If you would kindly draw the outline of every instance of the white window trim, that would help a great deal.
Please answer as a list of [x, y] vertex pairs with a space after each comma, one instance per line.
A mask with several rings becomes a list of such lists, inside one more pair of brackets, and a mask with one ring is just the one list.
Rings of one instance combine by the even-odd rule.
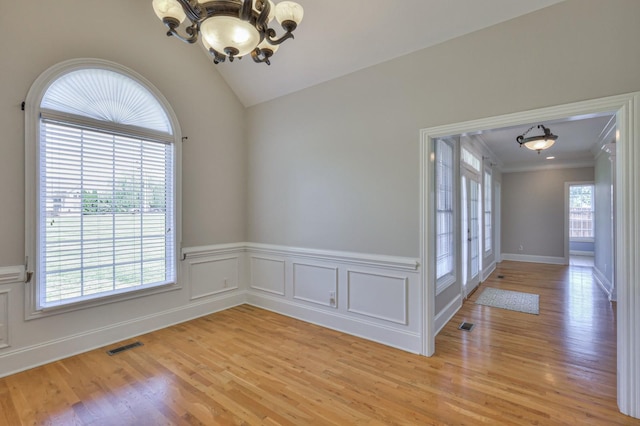
[[483, 179], [487, 173], [490, 177], [489, 187], [487, 189], [487, 184], [485, 181], [482, 190], [486, 192], [488, 189], [490, 196], [490, 208], [489, 212], [491, 216], [491, 222], [490, 226], [491, 228], [491, 246], [487, 251], [486, 244], [486, 224], [484, 223], [487, 210], [485, 205], [486, 201], [486, 195], [484, 192], [483, 194], [483, 247], [484, 257], [487, 258], [493, 254], [493, 248], [495, 243], [494, 238], [494, 215], [493, 200], [494, 196], [493, 189], [493, 182], [494, 178], [492, 169], [488, 167], [485, 167], [484, 172]]
[[80, 58], [62, 62], [51, 67], [42, 73], [31, 86], [25, 101], [25, 238], [26, 270], [31, 272], [36, 261], [38, 215], [37, 210], [37, 200], [38, 194], [37, 179], [39, 175], [38, 155], [41, 101], [50, 84], [64, 74], [77, 70], [93, 68], [111, 70], [126, 75], [135, 80], [152, 93], [168, 115], [173, 131], [174, 157], [174, 179], [175, 195], [174, 199], [175, 231], [174, 251], [176, 258], [176, 282], [158, 287], [130, 291], [126, 293], [106, 296], [101, 298], [83, 301], [45, 309], [37, 309], [37, 292], [35, 276], [25, 285], [25, 321], [131, 299], [181, 289], [181, 284], [179, 279], [181, 264], [179, 257], [182, 236], [181, 151], [182, 134], [177, 117], [167, 100], [155, 86], [135, 71], [113, 62], [90, 58]]

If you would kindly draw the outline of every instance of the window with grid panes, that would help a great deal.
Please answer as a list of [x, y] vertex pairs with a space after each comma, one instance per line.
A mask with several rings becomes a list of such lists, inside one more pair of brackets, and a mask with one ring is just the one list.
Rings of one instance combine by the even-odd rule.
[[436, 240], [435, 248], [436, 262], [436, 278], [443, 286], [454, 280], [455, 252], [454, 231], [455, 227], [454, 216], [454, 149], [452, 143], [443, 139], [437, 139], [435, 145], [435, 192], [436, 224], [435, 228]]
[[35, 311], [62, 307], [176, 284], [176, 139], [168, 113], [152, 91], [144, 84], [121, 68], [90, 65], [85, 68], [77, 65], [58, 74], [46, 84], [32, 118], [37, 129], [33, 139], [35, 160], [27, 172], [36, 177], [33, 181], [35, 224], [33, 232], [34, 280], [32, 297]]

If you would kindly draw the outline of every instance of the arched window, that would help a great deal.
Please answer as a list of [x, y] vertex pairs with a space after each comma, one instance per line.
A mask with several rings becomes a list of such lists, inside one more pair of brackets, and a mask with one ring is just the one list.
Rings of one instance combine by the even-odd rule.
[[134, 72], [116, 64], [97, 60], [73, 60], [55, 66], [41, 75], [32, 87], [26, 100], [27, 240], [28, 269], [34, 272], [29, 288], [27, 317], [38, 317], [48, 311], [57, 312], [155, 291], [163, 291], [177, 286], [178, 199], [177, 194], [178, 125], [170, 106], [153, 86]]

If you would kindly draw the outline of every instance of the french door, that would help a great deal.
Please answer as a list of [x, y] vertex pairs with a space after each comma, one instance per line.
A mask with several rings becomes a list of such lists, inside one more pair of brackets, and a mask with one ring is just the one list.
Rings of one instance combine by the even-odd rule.
[[461, 177], [461, 231], [462, 260], [461, 264], [462, 270], [463, 296], [466, 298], [469, 293], [479, 285], [481, 265], [481, 241], [480, 237], [481, 213], [481, 193], [480, 178], [475, 174], [467, 171], [463, 171]]

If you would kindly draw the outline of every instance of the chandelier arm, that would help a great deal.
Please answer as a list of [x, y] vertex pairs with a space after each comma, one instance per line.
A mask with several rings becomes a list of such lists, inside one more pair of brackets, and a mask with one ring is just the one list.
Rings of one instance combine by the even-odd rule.
[[272, 53], [268, 55], [267, 51], [256, 48], [251, 52], [251, 56], [255, 63], [265, 63], [270, 66], [270, 58], [272, 55]]
[[239, 19], [243, 20], [244, 21], [249, 21], [252, 15], [252, 6], [253, 0], [242, 0], [242, 4], [239, 11]]
[[268, 18], [270, 13], [270, 9], [271, 7], [269, 3], [270, 2], [262, 2], [262, 9], [260, 9], [260, 13], [257, 19], [256, 24], [256, 25], [260, 32], [268, 30]]
[[166, 36], [173, 36], [186, 43], [191, 44], [195, 43], [198, 39], [199, 27], [199, 23], [195, 23], [185, 28], [186, 36], [180, 34], [177, 30], [179, 23], [174, 20], [166, 19], [165, 24], [169, 29]]
[[197, 0], [177, 0], [177, 1], [183, 9], [188, 19], [193, 23], [202, 21], [203, 16], [203, 10], [200, 6]]
[[216, 65], [222, 62], [226, 62], [226, 55], [224, 55], [212, 48], [209, 48], [208, 53], [213, 57], [213, 61]]
[[293, 33], [291, 31], [287, 31], [283, 36], [277, 39], [275, 39], [276, 33], [274, 29], [270, 28], [269, 27], [266, 34], [266, 38], [269, 44], [274, 45], [278, 45], [282, 43], [288, 39], [293, 39], [294, 37]]

